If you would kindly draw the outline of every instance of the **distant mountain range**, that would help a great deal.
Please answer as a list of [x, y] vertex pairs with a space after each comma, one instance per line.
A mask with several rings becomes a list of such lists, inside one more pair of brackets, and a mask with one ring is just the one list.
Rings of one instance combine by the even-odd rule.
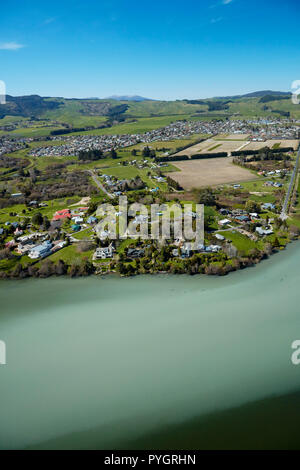
[[[0, 119], [6, 116], [16, 116], [51, 120], [74, 127], [79, 127], [91, 125], [108, 125], [112, 122], [120, 122], [136, 120], [143, 117], [150, 117], [155, 118], [168, 115], [168, 119], [175, 119], [181, 115], [194, 117], [209, 116], [215, 117], [224, 116], [261, 116], [266, 117], [271, 115], [300, 118], [300, 106], [295, 106], [290, 99], [291, 92], [265, 90], [239, 95], [201, 99], [168, 101], [162, 100], [154, 100], [136, 95], [114, 95], [104, 99], [98, 99], [94, 98], [84, 99], [56, 97], [42, 97], [38, 95], [22, 96], [15, 97], [6, 95], [6, 104], [0, 105]], [[102, 118], [99, 122], [98, 117]]]
[[134, 101], [138, 102], [147, 101], [156, 101], [154, 100], [137, 95], [113, 95], [109, 97], [104, 98], [107, 99], [119, 101]]
[[267, 95], [280, 96], [287, 96], [291, 95], [291, 92], [274, 91], [270, 90], [264, 90], [262, 91], [258, 91], [245, 94], [241, 95], [226, 96], [220, 97], [222, 96], [215, 97], [218, 99], [233, 99], [252, 98], [259, 98]]

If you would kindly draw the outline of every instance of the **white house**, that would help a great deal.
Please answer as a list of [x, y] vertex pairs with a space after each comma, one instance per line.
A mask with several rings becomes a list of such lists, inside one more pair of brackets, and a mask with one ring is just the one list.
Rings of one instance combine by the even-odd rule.
[[218, 225], [225, 226], [230, 223], [230, 220], [228, 219], [223, 219], [218, 222], [220, 224]]

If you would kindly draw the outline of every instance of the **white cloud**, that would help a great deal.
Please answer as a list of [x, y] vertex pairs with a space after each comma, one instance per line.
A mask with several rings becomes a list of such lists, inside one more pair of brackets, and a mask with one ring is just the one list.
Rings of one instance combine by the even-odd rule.
[[211, 9], [224, 6], [224, 5], [228, 5], [234, 1], [232, 0], [222, 0], [216, 3], [212, 3], [214, 4], [209, 5], [210, 10]]
[[219, 18], [212, 18], [210, 22], [213, 24], [220, 22], [222, 19], [222, 17], [217, 17]]
[[5, 43], [0, 43], [0, 50], [17, 50], [22, 48], [25, 47], [24, 45], [19, 43], [13, 42], [7, 42]]

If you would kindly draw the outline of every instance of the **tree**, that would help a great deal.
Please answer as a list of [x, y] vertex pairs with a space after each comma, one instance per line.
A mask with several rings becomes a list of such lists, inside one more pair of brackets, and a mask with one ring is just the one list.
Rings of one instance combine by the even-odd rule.
[[207, 231], [209, 231], [214, 223], [215, 219], [213, 215], [214, 214], [209, 213], [205, 213], [204, 216], [204, 229]]
[[216, 203], [216, 198], [213, 189], [209, 187], [201, 189], [195, 191], [197, 196], [198, 202], [198, 203], [203, 204], [207, 206], [214, 206]]
[[42, 224], [45, 230], [48, 230], [50, 226], [50, 223], [47, 217], [48, 216], [44, 216]]
[[87, 215], [91, 215], [92, 214], [96, 211], [98, 206], [96, 202], [90, 202], [87, 213]]
[[42, 225], [43, 223], [43, 217], [41, 213], [39, 212], [37, 212], [37, 213], [33, 215], [32, 220], [32, 224], [38, 226]]
[[79, 160], [98, 160], [104, 158], [103, 152], [100, 150], [94, 149], [92, 150], [84, 151], [80, 151], [78, 157]]
[[94, 272], [94, 268], [92, 263], [86, 258], [84, 258], [81, 263], [79, 267], [78, 274], [81, 276], [86, 276], [93, 273]]
[[147, 146], [143, 148], [142, 155], [145, 158], [149, 158], [151, 155], [151, 151], [149, 147], [150, 146]]
[[39, 276], [42, 277], [48, 277], [52, 275], [54, 271], [54, 269], [52, 261], [48, 260], [46, 260], [41, 263], [41, 266], [39, 270]]
[[67, 273], [67, 267], [63, 260], [58, 260], [56, 264], [55, 265], [55, 274], [58, 275], [63, 275]]
[[260, 212], [260, 207], [258, 203], [250, 199], [251, 200], [248, 200], [245, 206], [246, 211], [250, 213], [255, 213]]
[[138, 155], [137, 154], [137, 150], [135, 149], [134, 149], [131, 151], [131, 155], [134, 156]]
[[111, 149], [111, 151], [109, 153], [110, 158], [116, 159], [117, 157], [118, 159], [117, 151], [116, 153], [115, 149]]

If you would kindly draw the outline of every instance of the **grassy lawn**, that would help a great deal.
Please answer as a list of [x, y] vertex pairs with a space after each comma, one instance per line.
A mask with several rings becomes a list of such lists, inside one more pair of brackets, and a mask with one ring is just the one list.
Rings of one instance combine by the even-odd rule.
[[245, 182], [241, 182], [242, 190], [246, 190], [250, 192], [263, 192], [265, 193], [278, 191], [278, 188], [275, 188], [271, 186], [265, 186], [266, 181], [270, 181], [279, 182], [283, 184], [283, 185], [288, 184], [285, 181], [279, 178], [262, 178], [258, 179]]
[[132, 179], [136, 177], [136, 176], [140, 176], [141, 178], [146, 184], [148, 188], [153, 188], [158, 187], [162, 190], [167, 191], [168, 187], [166, 183], [160, 183], [146, 175], [150, 172], [153, 176], [157, 176], [150, 168], [140, 169], [133, 166], [120, 166], [122, 165], [103, 169], [103, 174], [114, 176], [121, 180], [122, 179]]
[[65, 263], [70, 265], [74, 263], [80, 262], [83, 258], [87, 258], [91, 261], [94, 250], [90, 250], [86, 252], [82, 253], [78, 252], [76, 245], [70, 245], [60, 250], [47, 258], [48, 259], [54, 262], [56, 262], [59, 260], [63, 260]]
[[[0, 209], [0, 223], [4, 224], [3, 223], [7, 221], [14, 222], [19, 222], [24, 218], [31, 218], [35, 213], [40, 212], [43, 216], [47, 216], [49, 220], [51, 220], [55, 211], [70, 207], [70, 205], [79, 202], [82, 198], [78, 196], [73, 196], [55, 200], [45, 201], [48, 206], [35, 209], [27, 209], [24, 204], [17, 204], [13, 206], [6, 208]], [[9, 213], [16, 213], [16, 216], [10, 216]], [[21, 213], [23, 209], [27, 210], [25, 214]]]
[[5, 259], [0, 261], [0, 271], [9, 271], [15, 267], [18, 262], [18, 258], [15, 258], [11, 259]]
[[191, 116], [188, 114], [179, 114], [175, 115], [152, 117], [144, 117], [138, 118], [133, 122], [127, 122], [116, 125], [109, 128], [99, 129], [88, 131], [73, 133], [67, 135], [108, 135], [131, 134], [138, 134], [143, 133], [166, 126], [173, 122], [180, 120], [188, 119]]
[[279, 148], [281, 144], [279, 143], [275, 143], [272, 147], [272, 149], [278, 149]]
[[138, 241], [139, 240], [133, 239], [126, 239], [122, 241], [118, 249], [119, 254], [120, 253], [124, 253], [127, 248], [131, 245], [137, 245]]
[[263, 244], [261, 241], [255, 242], [247, 237], [236, 231], [235, 232], [227, 231], [221, 231], [220, 234], [224, 236], [227, 240], [231, 240], [233, 244], [238, 250], [247, 254], [254, 248], [258, 248], [258, 249], [262, 248]]
[[91, 235], [95, 234], [94, 233], [91, 227], [88, 228], [83, 230], [77, 233], [73, 234], [72, 233], [73, 238], [80, 240], [91, 239]]
[[202, 139], [209, 137], [208, 135], [204, 134], [193, 134], [193, 135], [184, 139], [176, 139], [168, 141], [156, 141], [148, 143], [140, 143], [130, 147], [130, 150], [135, 149], [141, 152], [145, 146], [155, 150], [158, 155], [164, 152], [164, 147], [170, 153], [175, 152], [179, 147], [183, 147], [194, 144], [197, 140]]

